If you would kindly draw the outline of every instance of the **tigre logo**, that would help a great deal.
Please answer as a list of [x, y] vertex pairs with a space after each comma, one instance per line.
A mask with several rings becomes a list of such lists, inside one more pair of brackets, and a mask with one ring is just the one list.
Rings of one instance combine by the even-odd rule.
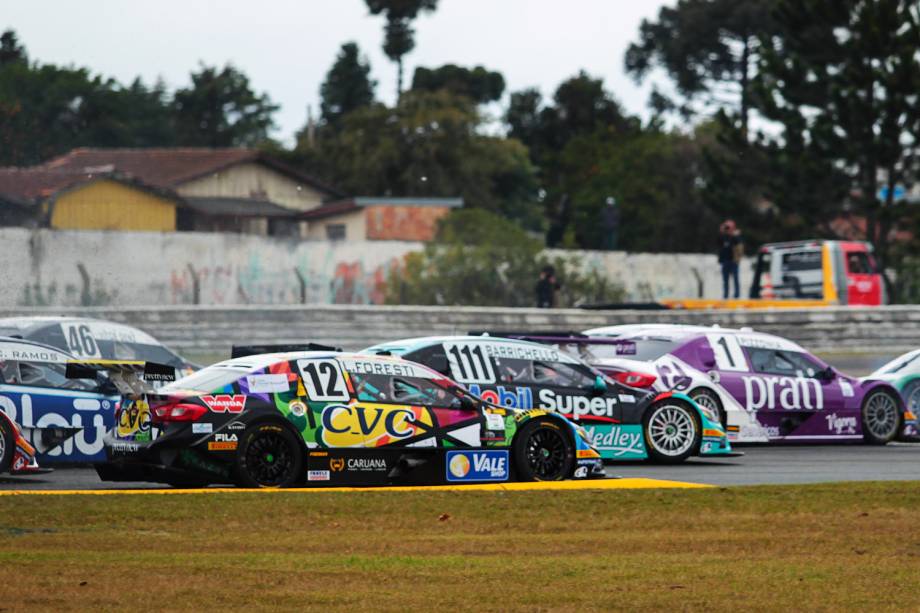
[[335, 472], [338, 472], [343, 470], [345, 466], [345, 458], [334, 458], [330, 460], [330, 469]]

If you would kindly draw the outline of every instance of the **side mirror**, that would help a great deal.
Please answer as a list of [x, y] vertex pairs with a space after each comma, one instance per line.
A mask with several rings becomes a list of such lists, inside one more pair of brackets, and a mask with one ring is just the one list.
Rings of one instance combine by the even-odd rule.
[[832, 366], [828, 366], [817, 374], [817, 378], [823, 381], [829, 381], [833, 380], [836, 376], [836, 372]]
[[460, 397], [460, 406], [461, 410], [468, 411], [472, 411], [476, 409], [476, 404], [470, 396], [464, 395]]
[[710, 368], [714, 367], [716, 364], [715, 354], [711, 346], [707, 345], [700, 346], [697, 351], [699, 360], [705, 367]]
[[593, 397], [602, 396], [607, 393], [608, 390], [606, 380], [601, 375], [597, 375], [592, 386], [591, 392]]

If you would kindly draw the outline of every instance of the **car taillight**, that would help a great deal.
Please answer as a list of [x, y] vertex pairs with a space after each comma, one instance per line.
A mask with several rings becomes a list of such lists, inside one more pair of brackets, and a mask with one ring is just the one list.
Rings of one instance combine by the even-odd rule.
[[643, 388], [650, 388], [655, 382], [658, 376], [639, 372], [621, 372], [615, 374], [614, 377], [619, 382], [632, 387]]
[[157, 422], [172, 422], [195, 421], [207, 412], [208, 408], [198, 405], [180, 403], [156, 407], [152, 411], [152, 421]]

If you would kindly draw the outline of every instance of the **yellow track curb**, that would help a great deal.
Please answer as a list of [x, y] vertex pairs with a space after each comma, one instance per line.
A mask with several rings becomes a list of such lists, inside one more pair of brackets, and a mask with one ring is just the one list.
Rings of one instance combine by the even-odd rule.
[[642, 478], [626, 478], [578, 481], [542, 482], [517, 482], [485, 484], [423, 486], [351, 487], [337, 487], [278, 489], [211, 488], [195, 489], [129, 489], [81, 490], [14, 490], [0, 491], [0, 496], [61, 496], [84, 495], [98, 496], [111, 495], [185, 495], [227, 493], [306, 493], [351, 492], [460, 491], [523, 491], [546, 490], [609, 490], [632, 489], [681, 488], [709, 488], [714, 486], [705, 484]]

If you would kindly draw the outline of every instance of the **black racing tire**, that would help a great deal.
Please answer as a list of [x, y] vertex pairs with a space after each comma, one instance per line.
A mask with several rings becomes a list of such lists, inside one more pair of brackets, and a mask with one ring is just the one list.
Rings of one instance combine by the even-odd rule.
[[521, 481], [556, 481], [568, 478], [574, 473], [574, 446], [569, 435], [555, 419], [545, 417], [532, 419], [524, 425], [515, 437], [512, 452], [517, 479]]
[[698, 452], [702, 438], [700, 422], [695, 410], [689, 405], [672, 398], [665, 398], [651, 405], [646, 411], [643, 417], [643, 433], [649, 458], [652, 462], [664, 464], [676, 464], [684, 462], [690, 456]]
[[725, 411], [721, 401], [716, 393], [710, 389], [702, 387], [698, 387], [690, 391], [688, 395], [691, 399], [699, 405], [710, 408], [716, 412], [723, 427], [727, 426], [727, 419]]
[[0, 417], [0, 474], [6, 473], [10, 470], [15, 452], [15, 435], [12, 427], [4, 418]]
[[238, 486], [252, 488], [282, 488], [292, 486], [302, 478], [303, 464], [303, 455], [300, 443], [288, 429], [276, 423], [259, 423], [248, 428], [241, 437], [236, 459], [236, 473]]
[[892, 392], [882, 389], [871, 391], [864, 399], [861, 409], [861, 416], [864, 440], [867, 444], [878, 445], [884, 445], [894, 440], [899, 434], [902, 428], [903, 416], [898, 398]]

